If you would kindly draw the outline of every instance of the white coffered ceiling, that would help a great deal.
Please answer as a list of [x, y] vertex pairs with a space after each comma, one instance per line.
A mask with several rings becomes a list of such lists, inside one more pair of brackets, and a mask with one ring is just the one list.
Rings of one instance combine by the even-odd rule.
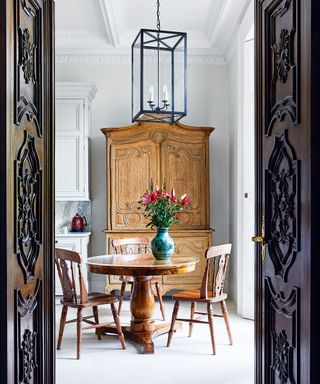
[[[119, 54], [126, 55], [130, 52], [131, 43], [141, 28], [156, 28], [156, 0], [56, 0], [56, 49], [58, 60], [65, 61], [77, 55], [79, 62], [79, 55], [83, 56], [83, 64], [94, 57], [97, 63], [101, 61], [102, 56]], [[251, 0], [161, 0], [160, 11], [161, 29], [188, 32], [188, 52], [192, 55], [204, 55], [208, 58], [212, 57], [217, 62], [223, 63], [227, 61], [236, 32]]]

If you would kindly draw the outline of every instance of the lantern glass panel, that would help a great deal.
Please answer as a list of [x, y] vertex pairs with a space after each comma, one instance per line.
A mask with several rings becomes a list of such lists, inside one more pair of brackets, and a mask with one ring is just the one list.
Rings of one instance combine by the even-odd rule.
[[186, 62], [186, 46], [185, 48], [186, 40], [182, 39], [178, 45], [174, 52], [174, 99], [175, 103], [174, 108], [176, 112], [182, 112], [186, 111], [186, 97], [185, 93], [186, 85], [186, 78], [185, 74]]
[[139, 112], [141, 108], [140, 97], [141, 75], [141, 35], [139, 34], [135, 42], [132, 46], [132, 113], [135, 117]]

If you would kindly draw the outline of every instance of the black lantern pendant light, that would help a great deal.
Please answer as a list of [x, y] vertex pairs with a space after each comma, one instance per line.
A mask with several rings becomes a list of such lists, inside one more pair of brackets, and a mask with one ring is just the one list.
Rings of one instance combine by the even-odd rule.
[[159, 0], [157, 0], [157, 29], [153, 30], [147, 29], [141, 29], [132, 45], [132, 121], [143, 121], [173, 123], [179, 120], [186, 115], [186, 76], [187, 54], [187, 34], [183, 32], [166, 31], [162, 31], [160, 25], [160, 7]]

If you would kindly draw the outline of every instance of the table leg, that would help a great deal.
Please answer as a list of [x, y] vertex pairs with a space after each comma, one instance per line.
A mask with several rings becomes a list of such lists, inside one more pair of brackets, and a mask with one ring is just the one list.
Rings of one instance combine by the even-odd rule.
[[[121, 326], [126, 339], [130, 339], [143, 346], [143, 353], [148, 354], [154, 353], [154, 344], [152, 339], [169, 332], [170, 324], [166, 323], [156, 324], [153, 318], [153, 314], [155, 302], [151, 286], [151, 282], [152, 276], [134, 276], [134, 285], [130, 303], [130, 307], [132, 318], [130, 326]], [[115, 328], [108, 326], [102, 326], [102, 332], [115, 332]], [[175, 330], [181, 329], [182, 327], [180, 322], [176, 322]]]
[[130, 306], [132, 317], [130, 331], [135, 334], [135, 335], [143, 346], [144, 353], [154, 353], [154, 347], [152, 339], [153, 332], [155, 331], [155, 323], [152, 317], [153, 314], [155, 301], [151, 286], [151, 276], [136, 276], [134, 279], [134, 284]]

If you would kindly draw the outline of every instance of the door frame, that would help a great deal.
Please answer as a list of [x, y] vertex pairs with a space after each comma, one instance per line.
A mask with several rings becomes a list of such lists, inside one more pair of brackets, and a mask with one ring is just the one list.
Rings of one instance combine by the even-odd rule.
[[254, 22], [254, 4], [253, 3], [248, 8], [240, 27], [237, 38], [237, 63], [238, 75], [237, 73], [238, 81], [237, 98], [238, 102], [237, 109], [238, 122], [237, 137], [237, 176], [236, 185], [237, 207], [236, 218], [237, 216], [236, 233], [237, 240], [236, 243], [237, 267], [237, 295], [236, 299], [237, 305], [237, 313], [241, 316], [243, 316], [243, 282], [245, 277], [244, 274], [244, 267], [246, 263], [246, 259], [243, 253], [243, 244], [241, 240], [243, 234], [242, 227], [244, 218], [243, 209], [243, 198], [242, 194], [243, 190], [243, 183], [242, 183], [244, 171], [243, 166], [243, 97], [244, 87], [243, 83], [244, 61], [244, 41]]

